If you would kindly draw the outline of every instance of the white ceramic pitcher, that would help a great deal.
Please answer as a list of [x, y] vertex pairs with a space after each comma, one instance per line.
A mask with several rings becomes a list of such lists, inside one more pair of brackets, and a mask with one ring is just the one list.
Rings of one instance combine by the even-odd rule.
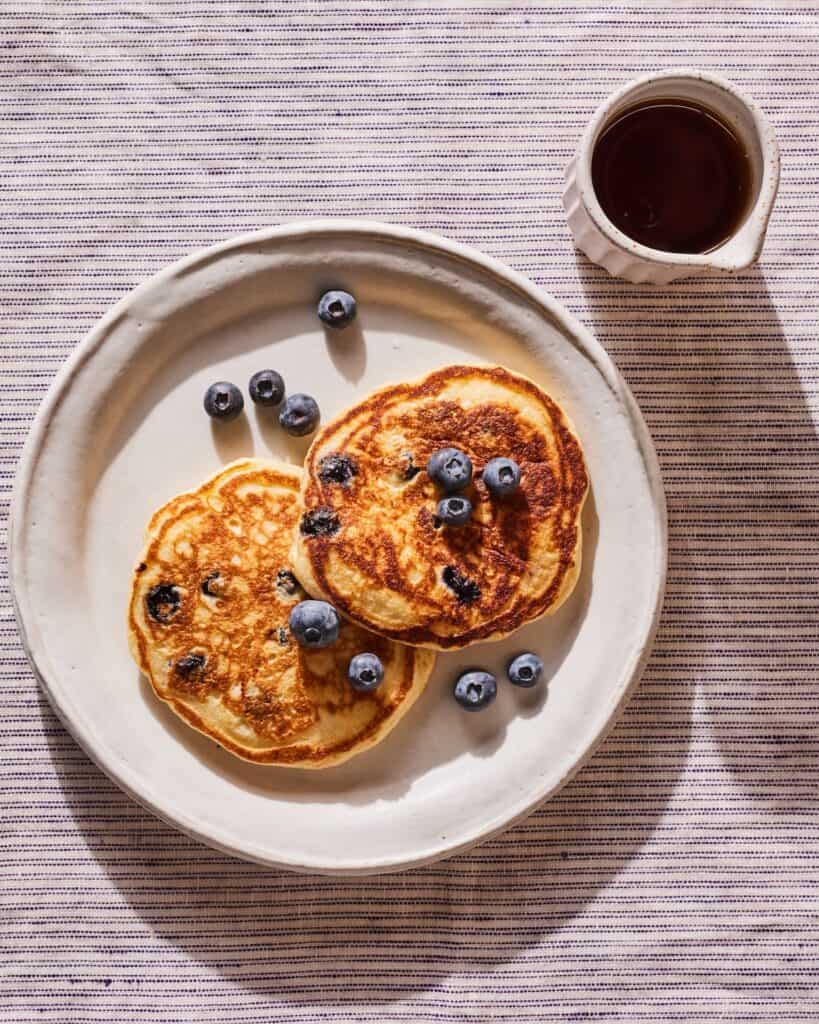
[[[582, 135], [578, 148], [566, 171], [563, 203], [576, 244], [591, 260], [603, 266], [611, 274], [635, 283], [648, 282], [660, 284], [712, 270], [735, 272], [751, 266], [760, 255], [779, 182], [779, 153], [773, 130], [760, 108], [734, 85], [720, 77], [689, 68], [677, 68], [646, 75], [627, 84], [613, 94], [599, 107]], [[685, 254], [661, 251], [636, 242], [616, 227], [603, 212], [593, 189], [591, 169], [593, 151], [600, 134], [622, 111], [638, 103], [660, 99], [690, 100], [712, 109], [732, 128], [743, 143], [750, 158], [752, 181], [752, 201], [745, 219], [729, 239], [714, 249], [702, 254]]]

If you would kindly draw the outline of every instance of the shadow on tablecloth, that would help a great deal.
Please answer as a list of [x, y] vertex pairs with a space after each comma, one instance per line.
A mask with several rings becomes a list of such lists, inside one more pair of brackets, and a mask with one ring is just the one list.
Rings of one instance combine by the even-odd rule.
[[[819, 763], [819, 722], [812, 713], [817, 687], [806, 653], [815, 648], [816, 537], [819, 530], [819, 443], [815, 425], [762, 269], [756, 266], [736, 277], [711, 276], [691, 279], [664, 288], [615, 282], [578, 252], [576, 259], [590, 326], [621, 368], [642, 408], [658, 450], [668, 496], [670, 557], [665, 614], [653, 664], [664, 662], [678, 684], [699, 687], [697, 727], [710, 731], [722, 770], [768, 813], [787, 813], [812, 806]], [[815, 308], [815, 295], [786, 292], [779, 305]], [[793, 612], [806, 608], [802, 624]], [[788, 267], [770, 271], [787, 275]]]
[[137, 806], [87, 760], [60, 728], [44, 696], [40, 706], [54, 766], [68, 808], [93, 857], [140, 920], [139, 930], [165, 940], [167, 965], [178, 960], [180, 973], [191, 958], [245, 990], [285, 1004], [346, 1004], [384, 1003], [438, 986], [457, 974], [461, 984], [507, 963], [571, 921], [636, 857], [662, 818], [686, 761], [690, 722], [687, 690], [670, 699], [651, 684], [652, 666], [616, 729], [587, 767], [550, 802], [513, 830], [455, 859], [411, 872], [365, 879], [340, 879], [288, 874], [235, 860], [188, 840]]

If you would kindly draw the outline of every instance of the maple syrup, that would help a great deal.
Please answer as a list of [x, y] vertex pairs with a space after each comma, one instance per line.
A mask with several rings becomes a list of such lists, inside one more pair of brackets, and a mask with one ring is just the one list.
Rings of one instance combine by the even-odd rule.
[[676, 253], [705, 253], [719, 246], [735, 233], [747, 214], [751, 199], [752, 176], [749, 155], [735, 131], [712, 110], [688, 100], [665, 99], [642, 102], [619, 113], [601, 133], [592, 155], [592, 184], [605, 215], [630, 238], [651, 248]]

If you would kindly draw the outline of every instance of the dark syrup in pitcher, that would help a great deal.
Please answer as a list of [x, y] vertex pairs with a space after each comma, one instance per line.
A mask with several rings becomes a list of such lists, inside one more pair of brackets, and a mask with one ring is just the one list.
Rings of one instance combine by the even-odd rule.
[[607, 217], [630, 238], [654, 249], [678, 253], [705, 253], [717, 247], [734, 234], [748, 212], [751, 196], [751, 168], [747, 152], [732, 128], [710, 109], [687, 100], [662, 99], [637, 104], [616, 116], [600, 135], [592, 156], [592, 183], [599, 202]]

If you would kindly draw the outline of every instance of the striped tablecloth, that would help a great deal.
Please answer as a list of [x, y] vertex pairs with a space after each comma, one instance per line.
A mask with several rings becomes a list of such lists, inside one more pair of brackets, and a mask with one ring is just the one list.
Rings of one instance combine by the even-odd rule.
[[[131, 803], [79, 752], [38, 692], [18, 641], [3, 568], [1, 618], [0, 1022], [101, 1022], [470, 1021], [819, 1021], [819, 490], [817, 292], [819, 288], [819, 6], [809, 3], [471, 3], [440, 0], [402, 1], [180, 0], [1, 0], [0, 5], [0, 367], [2, 512], [6, 514], [16, 461], [35, 409], [64, 357], [110, 304], [170, 260], [230, 235], [305, 215], [361, 215], [433, 229], [486, 250], [533, 278], [580, 316], [610, 350], [642, 405], [662, 460], [670, 511], [670, 568], [666, 609], [651, 665], [627, 713], [596, 758], [564, 792], [518, 828], [463, 857], [406, 875], [359, 881], [290, 876], [235, 861], [190, 842]], [[641, 72], [677, 63], [718, 71], [745, 87], [768, 112], [781, 140], [784, 180], [761, 267], [734, 280], [711, 277], [658, 289], [615, 282], [574, 252], [558, 201], [562, 171], [585, 120], [610, 89]]]

